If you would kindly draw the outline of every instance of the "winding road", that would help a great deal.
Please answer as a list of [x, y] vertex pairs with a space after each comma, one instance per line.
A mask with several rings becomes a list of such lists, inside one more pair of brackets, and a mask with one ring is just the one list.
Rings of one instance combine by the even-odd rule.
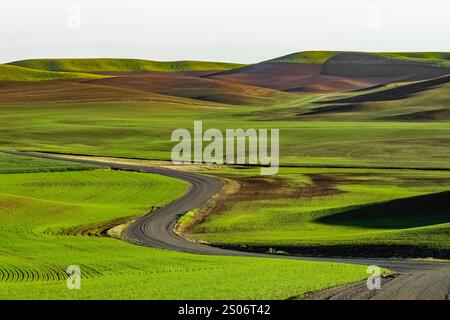
[[202, 207], [212, 197], [221, 191], [223, 184], [221, 180], [209, 176], [164, 168], [117, 163], [110, 160], [105, 161], [85, 159], [69, 156], [62, 157], [55, 155], [9, 151], [10, 154], [23, 155], [56, 160], [69, 160], [75, 162], [107, 166], [115, 170], [119, 170], [158, 174], [186, 181], [192, 186], [184, 196], [149, 214], [138, 218], [126, 229], [124, 236], [126, 240], [138, 244], [159, 248], [197, 254], [219, 255], [249, 257], [295, 259], [368, 265], [375, 265], [386, 268], [398, 273], [397, 275], [383, 278], [381, 290], [368, 290], [365, 282], [330, 289], [307, 296], [307, 299], [381, 299], [385, 300], [408, 299], [427, 299], [450, 300], [450, 263], [401, 259], [330, 258], [318, 257], [309, 257], [290, 255], [273, 255], [224, 249], [190, 241], [179, 236], [175, 233], [174, 228], [179, 217], [190, 210]]

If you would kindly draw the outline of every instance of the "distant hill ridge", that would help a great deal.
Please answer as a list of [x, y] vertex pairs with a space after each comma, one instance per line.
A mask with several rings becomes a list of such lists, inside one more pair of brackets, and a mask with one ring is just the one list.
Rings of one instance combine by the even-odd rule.
[[206, 75], [207, 78], [233, 82], [249, 85], [269, 88], [289, 92], [341, 92], [359, 90], [399, 82], [419, 81], [444, 76], [450, 73], [450, 53], [438, 52], [382, 53], [351, 52], [337, 51], [306, 51], [292, 54], [235, 69], [217, 72], [213, 74]]
[[8, 64], [32, 69], [52, 71], [77, 72], [134, 72], [153, 71], [172, 72], [195, 71], [207, 71], [212, 70], [216, 71], [227, 70], [244, 66], [243, 64], [217, 62], [195, 61], [174, 61], [170, 62], [135, 59], [120, 59], [101, 58], [97, 59], [35, 59], [16, 61]]
[[88, 59], [33, 59], [17, 61], [2, 65], [0, 71], [0, 81], [34, 81], [72, 79], [96, 79], [106, 77], [98, 74], [106, 74], [110, 76], [121, 76], [121, 73], [138, 73], [150, 71], [170, 73], [183, 72], [198, 72], [190, 74], [199, 78], [223, 81], [290, 92], [326, 92], [359, 90], [374, 86], [384, 85], [389, 83], [425, 80], [450, 74], [450, 53], [442, 52], [375, 52], [315, 51], [304, 51], [249, 65], [221, 62], [193, 61], [156, 61], [137, 59], [116, 59], [110, 58]]
[[38, 70], [27, 68], [11, 65], [4, 65], [0, 64], [0, 81], [9, 81], [30, 82], [43, 81], [54, 80], [77, 79], [100, 79], [107, 77], [100, 75], [81, 73], [65, 72], [58, 72], [43, 70]]
[[360, 52], [338, 51], [304, 51], [283, 56], [266, 61], [267, 62], [297, 63], [302, 64], [314, 64], [337, 63], [332, 59], [341, 56], [352, 56], [353, 60], [344, 61], [348, 63], [358, 63], [362, 62], [369, 63], [389, 63], [393, 62], [408, 63], [418, 63], [429, 64], [442, 67], [450, 67], [450, 53], [446, 52]]

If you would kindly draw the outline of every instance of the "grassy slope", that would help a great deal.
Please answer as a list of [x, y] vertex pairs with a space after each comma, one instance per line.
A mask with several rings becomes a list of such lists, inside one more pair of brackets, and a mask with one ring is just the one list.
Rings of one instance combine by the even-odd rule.
[[[0, 174], [0, 225], [0, 242], [0, 298], [5, 299], [196, 299], [222, 298], [233, 299], [282, 299], [330, 286], [360, 280], [366, 276], [365, 267], [337, 264], [268, 259], [252, 259], [228, 257], [200, 256], [141, 247], [109, 238], [66, 235], [64, 230], [92, 227], [98, 224], [118, 217], [131, 216], [147, 212], [150, 206], [159, 206], [180, 196], [186, 189], [186, 185], [177, 180], [150, 174], [97, 170], [98, 171]], [[82, 267], [81, 290], [67, 290], [65, 269], [73, 263]]]
[[23, 60], [10, 63], [12, 65], [41, 70], [77, 72], [129, 72], [152, 71], [194, 71], [217, 70], [227, 70], [243, 66], [240, 64], [215, 62], [191, 61], [176, 61], [168, 62], [144, 60], [132, 59], [33, 59], [31, 60]]
[[410, 62], [429, 63], [444, 67], [450, 67], [450, 53], [446, 52], [382, 52], [377, 54], [383, 57], [395, 60], [406, 61]]
[[339, 53], [335, 51], [305, 51], [291, 54], [284, 56], [271, 60], [273, 62], [296, 63], [313, 64], [320, 64], [324, 63], [329, 59]]
[[66, 171], [73, 171], [90, 170], [100, 168], [99, 166], [65, 161], [60, 161], [40, 159], [32, 157], [23, 156], [19, 157], [14, 155], [0, 153], [0, 173], [20, 173], [43, 172]]
[[[366, 54], [375, 55], [393, 60], [417, 63], [429, 63], [444, 67], [450, 67], [450, 53], [438, 52], [375, 52]], [[340, 53], [337, 51], [305, 51], [287, 55], [270, 61], [277, 62], [319, 64], [325, 63], [327, 60]]]
[[[285, 110], [276, 110], [275, 112], [267, 113], [271, 118], [280, 118], [316, 121], [378, 121], [421, 122], [425, 121], [444, 122], [450, 121], [450, 84], [446, 83], [435, 87], [431, 87], [427, 90], [415, 93], [401, 99], [352, 103], [346, 103], [312, 104], [289, 109], [289, 111]], [[385, 89], [377, 91], [382, 93]], [[326, 108], [330, 108], [327, 112]]]
[[[439, 208], [439, 202], [434, 195], [429, 202], [424, 202], [423, 197], [410, 200], [418, 196], [450, 190], [450, 172], [443, 172], [349, 169], [292, 169], [284, 168], [280, 174], [287, 186], [299, 188], [294, 194], [301, 195], [297, 198], [282, 192], [278, 198], [274, 196], [273, 190], [255, 200], [248, 199], [227, 204], [228, 210], [212, 216], [192, 230], [190, 237], [205, 240], [212, 243], [291, 247], [327, 246], [349, 245], [354, 249], [362, 245], [385, 245], [410, 246], [431, 249], [444, 249], [450, 251], [448, 239], [450, 228], [448, 209]], [[338, 189], [342, 193], [311, 196], [316, 187], [309, 177], [318, 176], [333, 182], [330, 187]], [[230, 177], [245, 175], [245, 170], [221, 172]], [[386, 202], [394, 199], [405, 199], [401, 201], [397, 200], [391, 205]], [[372, 208], [368, 205], [376, 203], [381, 206]], [[252, 170], [246, 173], [250, 176], [256, 172]], [[277, 193], [284, 189], [278, 186]], [[348, 211], [355, 212], [348, 215]]]
[[447, 84], [413, 95], [406, 99], [378, 102], [367, 102], [362, 104], [361, 108], [366, 117], [368, 114], [371, 119], [410, 121], [450, 121], [450, 84]]
[[88, 74], [84, 73], [76, 73], [60, 72], [41, 70], [37, 70], [20, 66], [8, 65], [0, 65], [0, 81], [36, 81], [53, 80], [76, 79], [98, 79], [105, 78], [105, 76]]
[[[155, 71], [181, 71], [228, 70], [245, 66], [244, 64], [216, 62], [194, 61], [156, 61], [137, 59], [92, 58], [94, 59], [33, 59], [17, 61], [8, 64], [34, 69], [54, 71], [87, 72], [120, 72]], [[438, 52], [375, 52], [366, 54], [376, 55], [393, 60], [413, 62], [430, 63], [446, 67], [450, 67], [450, 53]], [[270, 60], [272, 62], [301, 63], [320, 64], [324, 63], [329, 59], [339, 53], [339, 51], [305, 51], [291, 54]]]
[[121, 103], [96, 103], [48, 105], [4, 106], [0, 107], [0, 126], [1, 148], [55, 151], [71, 153], [133, 157], [152, 159], [170, 159], [171, 148], [176, 144], [170, 141], [171, 132], [177, 128], [187, 128], [192, 129], [194, 120], [203, 119], [205, 128], [279, 128], [281, 133], [280, 142], [281, 165], [319, 165], [397, 167], [440, 167], [449, 168], [448, 158], [450, 154], [450, 123], [354, 122], [284, 121], [260, 121], [260, 108], [243, 107], [238, 109], [234, 107], [210, 108], [206, 105], [192, 107], [173, 104], [142, 102], [123, 102]]

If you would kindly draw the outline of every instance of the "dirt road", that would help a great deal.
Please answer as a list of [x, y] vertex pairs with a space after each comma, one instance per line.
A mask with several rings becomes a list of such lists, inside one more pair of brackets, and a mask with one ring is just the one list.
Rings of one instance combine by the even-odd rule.
[[[179, 171], [163, 168], [115, 163], [110, 160], [106, 161], [81, 159], [74, 157], [70, 157], [70, 161], [108, 166], [112, 169], [158, 174], [184, 180], [192, 186], [184, 196], [169, 204], [137, 219], [125, 232], [126, 240], [139, 244], [164, 249], [200, 254], [273, 258], [292, 259], [372, 265], [387, 268], [399, 274], [382, 279], [382, 285], [380, 290], [368, 290], [365, 282], [358, 283], [342, 287], [333, 288], [307, 296], [306, 299], [383, 299], [387, 300], [404, 299], [433, 299], [448, 300], [450, 293], [450, 263], [430, 261], [421, 261], [402, 259], [329, 258], [321, 257], [309, 257], [289, 255], [272, 255], [224, 249], [189, 241], [177, 235], [174, 231], [174, 227], [179, 217], [190, 210], [201, 207], [212, 197], [220, 191], [223, 185], [219, 179], [195, 173]], [[63, 159], [55, 155], [34, 154], [11, 151], [11, 154], [32, 156], [49, 159]]]

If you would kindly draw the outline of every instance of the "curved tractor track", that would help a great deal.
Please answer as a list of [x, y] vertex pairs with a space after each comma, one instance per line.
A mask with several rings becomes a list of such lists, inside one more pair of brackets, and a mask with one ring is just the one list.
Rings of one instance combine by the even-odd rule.
[[398, 274], [382, 279], [382, 286], [380, 290], [368, 290], [365, 282], [330, 289], [307, 296], [308, 299], [440, 299], [450, 300], [450, 264], [445, 262], [422, 261], [402, 259], [329, 258], [288, 255], [274, 255], [248, 252], [219, 248], [200, 243], [192, 242], [176, 234], [174, 228], [179, 217], [189, 211], [202, 206], [212, 197], [220, 191], [223, 185], [222, 181], [212, 177], [194, 173], [154, 167], [116, 163], [109, 161], [88, 160], [65, 156], [64, 158], [52, 155], [28, 153], [16, 151], [10, 151], [11, 154], [31, 156], [48, 159], [62, 160], [107, 166], [112, 169], [157, 174], [187, 181], [191, 186], [187, 193], [182, 197], [169, 204], [135, 220], [127, 229], [124, 236], [126, 240], [137, 244], [189, 253], [199, 254], [291, 259], [371, 265], [375, 265], [392, 270]]

